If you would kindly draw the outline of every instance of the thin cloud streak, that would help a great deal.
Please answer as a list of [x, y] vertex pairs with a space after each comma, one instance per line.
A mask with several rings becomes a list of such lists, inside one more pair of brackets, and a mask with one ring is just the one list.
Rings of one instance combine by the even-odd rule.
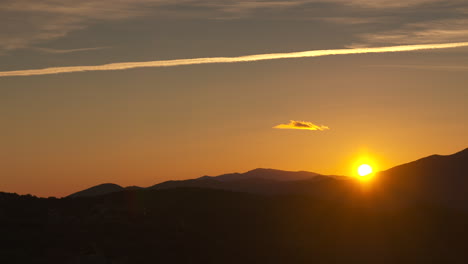
[[376, 68], [376, 67], [383, 68], [399, 68], [405, 69], [426, 70], [436, 70], [457, 71], [468, 71], [468, 66], [454, 65], [400, 65], [394, 64], [396, 65], [370, 65], [365, 67]]
[[55, 54], [64, 54], [80, 52], [91, 51], [100, 50], [110, 48], [108, 47], [96, 47], [86, 48], [68, 49], [56, 49], [44, 48], [37, 47], [33, 48], [33, 49], [41, 52]]
[[287, 124], [281, 124], [273, 127], [273, 128], [278, 129], [290, 129], [303, 130], [322, 131], [327, 130], [330, 128], [328, 126], [320, 125], [316, 125], [310, 122], [305, 121], [301, 121], [289, 120], [291, 121]]
[[301, 58], [337, 55], [362, 54], [371, 53], [405, 52], [412, 51], [464, 47], [468, 46], [468, 42], [462, 42], [458, 43], [432, 44], [410, 45], [394, 46], [370, 48], [338, 49], [304, 51], [300, 52], [280, 53], [262, 54], [233, 57], [213, 57], [185, 59], [165, 60], [138, 62], [128, 62], [104, 64], [105, 65], [85, 66], [51, 67], [51, 68], [25, 70], [7, 71], [0, 72], [0, 77], [15, 76], [28, 76], [78, 72], [93, 71], [100, 71], [121, 70], [137, 68], [152, 67], [168, 67], [188, 65], [224, 63], [250, 62], [257, 61], [281, 59]]

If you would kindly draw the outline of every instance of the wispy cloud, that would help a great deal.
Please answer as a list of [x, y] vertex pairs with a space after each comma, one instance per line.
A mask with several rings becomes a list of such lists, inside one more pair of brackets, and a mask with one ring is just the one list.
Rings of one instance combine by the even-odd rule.
[[59, 54], [63, 54], [72, 53], [89, 51], [100, 50], [105, 49], [110, 47], [98, 47], [86, 48], [68, 49], [54, 49], [48, 48], [34, 47], [33, 49], [38, 51], [46, 53]]
[[421, 5], [424, 4], [445, 1], [443, 0], [322, 0], [322, 2], [333, 2], [342, 3], [348, 5], [360, 6], [370, 8], [382, 9], [383, 8], [402, 8]]
[[187, 65], [225, 63], [249, 62], [258, 61], [280, 59], [315, 57], [335, 55], [363, 54], [370, 53], [406, 52], [411, 51], [464, 47], [468, 46], [468, 42], [460, 43], [432, 44], [395, 46], [371, 48], [339, 49], [303, 51], [299, 52], [281, 53], [262, 54], [233, 57], [211, 57], [186, 59], [164, 60], [140, 62], [127, 62], [90, 66], [79, 66], [57, 67], [38, 69], [7, 71], [0, 72], [0, 77], [13, 76], [22, 76], [41, 75], [65, 73], [92, 71], [99, 71], [120, 70], [149, 67], [167, 67]]
[[[468, 3], [464, 0], [300, 0], [246, 0], [242, 1], [234, 0], [80, 0], [2, 0], [0, 4], [0, 52], [29, 48], [33, 46], [66, 36], [71, 32], [87, 28], [96, 24], [135, 19], [192, 19], [241, 19], [246, 18], [295, 20], [310, 19], [342, 24], [347, 26], [368, 24], [372, 25], [363, 37], [362, 41], [373, 39], [384, 45], [402, 44], [400, 40], [394, 40], [401, 34], [392, 30], [407, 30], [406, 23], [437, 21], [441, 19], [464, 18], [468, 9]], [[444, 42], [467, 41], [456, 38], [446, 38]], [[445, 31], [447, 36], [455, 34], [466, 34], [460, 29], [458, 33]], [[381, 27], [376, 26], [376, 21], [385, 26]], [[432, 43], [428, 37], [423, 43]], [[381, 18], [392, 17], [388, 21]], [[403, 40], [407, 37], [402, 35]]]
[[376, 44], [389, 43], [397, 45], [401, 45], [407, 43], [421, 44], [426, 43], [462, 42], [468, 40], [468, 19], [443, 19], [441, 20], [425, 22], [411, 23], [404, 25], [400, 28], [382, 32], [362, 34], [361, 39], [367, 43]]
[[296, 129], [303, 130], [322, 131], [327, 130], [330, 128], [328, 126], [320, 125], [316, 125], [310, 122], [305, 121], [301, 121], [289, 120], [291, 121], [287, 124], [281, 124], [273, 127], [273, 128], [278, 129]]
[[0, 51], [9, 51], [19, 49], [25, 49], [35, 45], [63, 37], [74, 31], [81, 30], [98, 23], [111, 23], [117, 21], [146, 18], [157, 19], [211, 19], [215, 20], [222, 19], [238, 19], [255, 16], [255, 12], [265, 10], [282, 10], [287, 8], [300, 6], [312, 2], [320, 2], [329, 0], [293, 0], [289, 1], [267, 0], [247, 0], [243, 1], [231, 0], [79, 0], [1, 0], [0, 5]]
[[386, 65], [370, 65], [366, 67], [377, 68], [375, 67], [384, 68], [399, 68], [404, 69], [425, 70], [434, 70], [441, 71], [439, 70], [448, 71], [468, 71], [468, 66], [464, 65], [421, 65], [403, 64], [397, 65], [399, 64], [390, 64]]

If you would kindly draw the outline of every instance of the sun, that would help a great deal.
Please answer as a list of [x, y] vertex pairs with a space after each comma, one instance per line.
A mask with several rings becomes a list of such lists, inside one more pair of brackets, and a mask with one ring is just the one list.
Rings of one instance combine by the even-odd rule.
[[371, 166], [367, 164], [363, 164], [358, 167], [358, 175], [362, 177], [366, 176], [372, 173], [373, 170]]

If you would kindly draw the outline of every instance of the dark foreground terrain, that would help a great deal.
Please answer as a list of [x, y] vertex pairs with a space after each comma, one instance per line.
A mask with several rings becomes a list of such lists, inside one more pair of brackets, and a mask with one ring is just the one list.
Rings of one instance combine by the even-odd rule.
[[0, 263], [275, 263], [468, 263], [468, 148], [458, 153], [447, 156], [434, 155], [381, 172], [368, 184], [336, 177], [299, 172], [293, 173], [262, 169], [240, 174], [230, 174], [184, 181], [163, 183], [149, 188], [125, 188], [110, 184], [99, 185], [62, 199], [33, 197], [0, 192]]
[[384, 209], [378, 208], [366, 193], [343, 201], [322, 201], [304, 196], [261, 196], [217, 190], [179, 189], [148, 191], [127, 191], [91, 198], [43, 199], [4, 193], [0, 195], [0, 233], [0, 263], [468, 263], [468, 214], [463, 211], [425, 206]]

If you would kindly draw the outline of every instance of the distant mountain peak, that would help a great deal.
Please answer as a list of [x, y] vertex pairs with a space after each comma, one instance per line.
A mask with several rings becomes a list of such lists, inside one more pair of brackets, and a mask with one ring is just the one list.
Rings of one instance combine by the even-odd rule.
[[282, 170], [280, 170], [269, 168], [257, 168], [246, 172], [247, 173], [262, 172], [280, 171]]
[[437, 154], [429, 156], [430, 157], [448, 157], [459, 156], [463, 156], [468, 155], [468, 148], [466, 148], [462, 150], [452, 154], [444, 155]]
[[459, 155], [468, 156], [468, 148], [465, 148], [465, 149], [461, 151], [454, 154], [455, 155]]
[[89, 197], [102, 195], [114, 192], [121, 191], [125, 189], [121, 186], [113, 183], [103, 183], [105, 184], [100, 184], [81, 191], [72, 194], [67, 197], [73, 198], [82, 197]]
[[225, 174], [213, 177], [212, 178], [217, 180], [226, 182], [244, 180], [248, 179], [252, 180], [253, 179], [257, 179], [277, 181], [292, 181], [310, 179], [320, 174], [311, 172], [301, 171], [287, 171], [265, 168], [258, 168], [242, 173], [235, 173]]

